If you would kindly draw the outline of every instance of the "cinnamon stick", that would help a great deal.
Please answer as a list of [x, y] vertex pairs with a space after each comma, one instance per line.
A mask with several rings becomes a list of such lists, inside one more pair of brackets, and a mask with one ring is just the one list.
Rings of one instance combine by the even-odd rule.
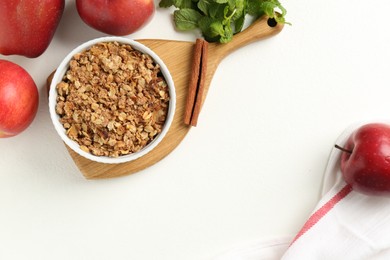
[[189, 123], [193, 126], [197, 126], [198, 119], [204, 99], [205, 80], [206, 76], [207, 68], [208, 48], [208, 43], [207, 41], [203, 41], [202, 52], [200, 66], [200, 72], [198, 86], [197, 96], [196, 98], [192, 116], [191, 119], [191, 123]]
[[195, 44], [193, 58], [191, 74], [190, 82], [189, 83], [188, 92], [185, 111], [184, 119], [184, 123], [188, 125], [190, 124], [193, 110], [195, 103], [196, 94], [198, 86], [198, 82], [200, 69], [201, 56], [202, 54], [203, 40], [201, 39], [197, 39]]
[[184, 119], [184, 123], [192, 126], [196, 126], [200, 112], [203, 100], [204, 87], [204, 83], [205, 79], [207, 66], [208, 46], [208, 42], [202, 39], [197, 39], [195, 44], [191, 75], [189, 86]]

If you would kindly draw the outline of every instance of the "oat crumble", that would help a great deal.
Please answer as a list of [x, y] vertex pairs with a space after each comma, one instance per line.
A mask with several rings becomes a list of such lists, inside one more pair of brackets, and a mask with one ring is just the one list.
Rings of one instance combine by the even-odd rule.
[[151, 142], [161, 131], [166, 119], [169, 102], [168, 86], [161, 72], [159, 65], [154, 62], [150, 56], [134, 49], [130, 45], [114, 42], [97, 43], [86, 51], [76, 54], [70, 62], [69, 68], [62, 80], [56, 87], [58, 94], [56, 108], [56, 112], [60, 117], [60, 121], [66, 131], [67, 136], [78, 143], [81, 149], [94, 155], [116, 157], [137, 152]]

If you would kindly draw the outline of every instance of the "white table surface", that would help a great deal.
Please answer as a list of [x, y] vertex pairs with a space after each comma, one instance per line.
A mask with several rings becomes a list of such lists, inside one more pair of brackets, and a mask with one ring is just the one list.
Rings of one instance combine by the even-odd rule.
[[[31, 59], [15, 56], [0, 56], [20, 64], [32, 75], [40, 90], [40, 106], [35, 120], [27, 130], [16, 137], [0, 140], [0, 259], [130, 259], [197, 260], [210, 259], [230, 248], [251, 241], [296, 234], [318, 201], [323, 174], [329, 154], [338, 135], [351, 124], [363, 120], [389, 119], [390, 115], [390, 23], [387, 12], [390, 8], [390, 1], [337, 0], [325, 1], [282, 0], [288, 11], [287, 20], [293, 23], [275, 37], [249, 45], [225, 58], [216, 72], [197, 127], [193, 128], [181, 144], [167, 157], [156, 165], [133, 175], [113, 179], [93, 181], [84, 179], [68, 154], [50, 121], [46, 97], [45, 80], [69, 51], [84, 41], [104, 35], [86, 26], [78, 16], [73, 1], [67, 1], [66, 9], [58, 29], [47, 51], [40, 58]], [[135, 39], [156, 38], [194, 41], [198, 34], [175, 32], [171, 20], [172, 10], [158, 8], [152, 20], [145, 28], [127, 37]]]

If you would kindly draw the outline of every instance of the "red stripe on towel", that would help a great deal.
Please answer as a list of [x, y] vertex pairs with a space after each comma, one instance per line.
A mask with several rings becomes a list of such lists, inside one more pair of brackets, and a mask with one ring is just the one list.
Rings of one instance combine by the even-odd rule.
[[323, 217], [341, 200], [345, 197], [352, 191], [352, 187], [349, 185], [345, 185], [342, 189], [320, 208], [314, 213], [313, 213], [293, 240], [290, 245], [291, 246], [294, 242], [311, 228]]

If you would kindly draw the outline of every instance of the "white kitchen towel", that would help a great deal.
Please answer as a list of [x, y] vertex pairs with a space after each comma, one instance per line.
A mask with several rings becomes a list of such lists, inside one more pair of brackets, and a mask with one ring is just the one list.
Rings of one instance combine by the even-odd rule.
[[[370, 196], [361, 194], [354, 191], [343, 181], [339, 166], [340, 162], [341, 151], [333, 147], [324, 174], [322, 193], [322, 197], [311, 215], [296, 236], [288, 241], [284, 238], [279, 240], [271, 240], [233, 250], [220, 256], [216, 260], [300, 260], [369, 260], [385, 260], [390, 259], [390, 198]], [[351, 126], [342, 133], [335, 143], [341, 146], [345, 144], [349, 136], [364, 123], [359, 123]]]
[[234, 248], [220, 254], [216, 257], [212, 259], [215, 260], [269, 260], [273, 260], [280, 259], [288, 247], [291, 241], [292, 237], [290, 236], [283, 237], [271, 238], [257, 241], [247, 242], [243, 245], [238, 245]]

